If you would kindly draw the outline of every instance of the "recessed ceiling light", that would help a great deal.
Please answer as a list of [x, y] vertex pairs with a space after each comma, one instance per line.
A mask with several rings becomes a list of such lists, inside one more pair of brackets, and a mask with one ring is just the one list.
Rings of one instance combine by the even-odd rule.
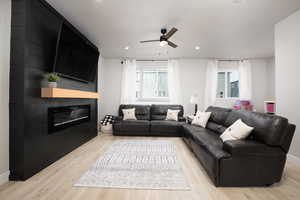
[[125, 50], [129, 50], [130, 47], [129, 46], [125, 46], [124, 48]]
[[195, 49], [196, 50], [200, 50], [200, 46], [196, 46]]

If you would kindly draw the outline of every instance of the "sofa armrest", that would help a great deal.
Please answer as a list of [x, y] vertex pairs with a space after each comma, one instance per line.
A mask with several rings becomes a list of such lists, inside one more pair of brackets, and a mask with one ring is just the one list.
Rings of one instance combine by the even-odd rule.
[[117, 123], [122, 121], [124, 119], [120, 116], [115, 116], [114, 123]]
[[229, 153], [233, 156], [242, 156], [246, 155], [257, 156], [272, 156], [285, 155], [285, 154], [280, 147], [272, 147], [262, 143], [256, 141], [248, 140], [232, 140], [224, 142], [223, 146], [223, 150], [227, 151]]

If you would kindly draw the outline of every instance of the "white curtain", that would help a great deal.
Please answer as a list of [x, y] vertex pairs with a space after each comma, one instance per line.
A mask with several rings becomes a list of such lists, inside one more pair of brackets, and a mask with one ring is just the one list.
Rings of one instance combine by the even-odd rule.
[[208, 61], [206, 73], [206, 78], [205, 91], [204, 108], [206, 109], [210, 106], [214, 105], [216, 102], [217, 83], [218, 71], [218, 61], [214, 60], [210, 60], [212, 61]]
[[252, 74], [251, 65], [250, 61], [246, 60], [242, 61], [240, 61], [239, 66], [240, 85], [240, 99], [243, 100], [251, 100], [252, 98]]
[[180, 73], [179, 64], [177, 60], [169, 60], [168, 63], [168, 84], [169, 100], [171, 104], [182, 104], [182, 100], [180, 82]]
[[123, 68], [122, 79], [122, 83], [121, 88], [122, 86], [121, 93], [121, 104], [132, 104], [136, 102], [136, 60], [131, 60], [133, 61], [127, 60], [124, 63]]

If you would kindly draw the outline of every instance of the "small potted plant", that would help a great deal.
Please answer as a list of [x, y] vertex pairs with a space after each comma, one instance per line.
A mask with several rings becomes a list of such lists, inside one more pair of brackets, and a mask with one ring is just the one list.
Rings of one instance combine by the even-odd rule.
[[55, 88], [57, 87], [57, 83], [60, 79], [60, 78], [57, 74], [53, 73], [49, 73], [44, 76], [47, 78], [48, 82], [48, 87], [51, 88]]

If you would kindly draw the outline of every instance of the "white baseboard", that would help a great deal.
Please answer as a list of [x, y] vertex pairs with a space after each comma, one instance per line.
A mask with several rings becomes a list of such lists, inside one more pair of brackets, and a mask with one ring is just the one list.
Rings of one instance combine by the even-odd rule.
[[6, 171], [8, 172], [5, 172], [1, 174], [0, 175], [0, 185], [1, 185], [9, 181], [9, 177], [10, 171]]
[[289, 154], [287, 156], [287, 160], [292, 163], [300, 167], [300, 158], [296, 156]]

